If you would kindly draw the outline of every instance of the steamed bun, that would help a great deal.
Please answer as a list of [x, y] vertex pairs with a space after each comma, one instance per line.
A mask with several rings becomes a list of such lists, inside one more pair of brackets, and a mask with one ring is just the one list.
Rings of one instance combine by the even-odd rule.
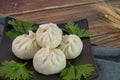
[[66, 58], [69, 59], [73, 59], [79, 56], [80, 55], [83, 48], [83, 44], [81, 40], [78, 36], [74, 35], [66, 35], [62, 37], [64, 38], [63, 39], [59, 47], [65, 54]]
[[38, 72], [42, 74], [49, 75], [58, 73], [66, 67], [66, 58], [63, 52], [59, 49], [53, 49], [45, 48], [41, 48], [35, 55], [33, 59], [33, 63], [34, 69]]
[[14, 39], [12, 45], [12, 50], [15, 56], [21, 59], [28, 60], [28, 59], [32, 59], [34, 55], [40, 48], [40, 47], [37, 43], [35, 36], [35, 35], [36, 34], [31, 31], [29, 31], [29, 35], [25, 34], [19, 36]]
[[47, 47], [51, 48], [55, 48], [61, 43], [62, 37], [62, 30], [58, 28], [58, 26], [57, 25], [52, 23], [47, 23], [49, 24], [44, 24], [40, 25], [38, 29], [37, 30], [36, 35], [36, 39], [39, 45], [42, 47], [46, 48]]

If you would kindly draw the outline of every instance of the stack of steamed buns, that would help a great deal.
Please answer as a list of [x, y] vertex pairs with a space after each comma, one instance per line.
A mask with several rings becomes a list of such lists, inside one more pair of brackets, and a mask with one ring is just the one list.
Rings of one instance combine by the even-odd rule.
[[58, 73], [62, 71], [66, 66], [66, 59], [73, 59], [79, 56], [81, 53], [83, 46], [81, 39], [78, 36], [74, 35], [63, 35], [63, 33], [61, 29], [55, 24], [51, 23], [47, 23], [49, 24], [44, 24], [40, 25], [36, 32], [36, 33], [29, 31], [29, 35], [25, 34], [19, 36], [14, 39], [12, 45], [12, 50], [15, 56], [19, 58], [20, 59], [26, 60], [33, 59], [33, 65], [35, 70], [40, 73], [46, 75], [50, 75]]

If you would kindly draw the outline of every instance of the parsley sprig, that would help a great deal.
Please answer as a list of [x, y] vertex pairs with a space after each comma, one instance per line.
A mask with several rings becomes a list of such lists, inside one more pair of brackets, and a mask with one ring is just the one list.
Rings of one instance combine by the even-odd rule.
[[4, 76], [6, 78], [10, 80], [28, 80], [31, 76], [32, 78], [33, 72], [28, 70], [29, 69], [25, 69], [27, 68], [25, 67], [27, 63], [21, 64], [23, 63], [18, 63], [12, 60], [13, 61], [6, 61], [2, 62], [2, 66], [0, 68], [0, 76]]
[[12, 39], [22, 34], [26, 34], [30, 31], [28, 30], [36, 30], [37, 28], [37, 27], [33, 22], [29, 21], [23, 21], [19, 20], [15, 19], [17, 20], [11, 19], [13, 20], [9, 20], [8, 23], [10, 25], [12, 25], [13, 29], [10, 29], [10, 30], [6, 32], [7, 36]]
[[71, 62], [68, 62], [70, 66], [70, 67], [64, 69], [60, 74], [60, 76], [61, 76], [63, 80], [81, 80], [82, 76], [85, 80], [86, 79], [90, 76], [91, 76], [93, 71], [94, 71], [94, 68], [92, 64], [86, 64], [74, 66], [69, 63]]
[[81, 29], [78, 25], [78, 24], [73, 23], [75, 22], [70, 21], [65, 25], [65, 29], [62, 30], [70, 34], [74, 34], [80, 37], [80, 38], [87, 37], [91, 37], [93, 34], [94, 33], [90, 31], [85, 29]]

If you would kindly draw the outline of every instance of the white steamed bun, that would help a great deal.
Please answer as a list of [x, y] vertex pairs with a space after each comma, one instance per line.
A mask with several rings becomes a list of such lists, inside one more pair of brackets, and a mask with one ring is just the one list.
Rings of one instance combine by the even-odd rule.
[[42, 74], [49, 75], [58, 73], [66, 67], [66, 59], [64, 53], [59, 49], [53, 49], [45, 48], [41, 48], [35, 55], [33, 59], [33, 63], [34, 69], [38, 72]]
[[35, 35], [36, 34], [31, 31], [29, 31], [29, 35], [25, 34], [19, 36], [14, 39], [12, 43], [12, 50], [15, 56], [21, 59], [28, 60], [28, 59], [32, 59], [34, 55], [40, 48], [40, 47], [37, 43], [35, 36]]
[[65, 54], [67, 59], [73, 59], [79, 56], [80, 55], [83, 48], [83, 44], [81, 40], [78, 36], [74, 35], [67, 35], [63, 36], [63, 39], [59, 47]]
[[36, 39], [39, 45], [42, 47], [46, 48], [47, 47], [51, 48], [55, 48], [61, 43], [62, 37], [62, 30], [58, 28], [58, 26], [57, 25], [52, 23], [47, 23], [49, 24], [44, 24], [40, 25], [38, 29], [37, 30], [36, 35]]

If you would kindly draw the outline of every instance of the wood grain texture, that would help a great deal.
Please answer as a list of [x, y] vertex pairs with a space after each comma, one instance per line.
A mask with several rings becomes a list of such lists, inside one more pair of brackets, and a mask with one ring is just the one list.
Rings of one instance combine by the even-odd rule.
[[[91, 42], [97, 44], [114, 47], [119, 47], [120, 49], [120, 30], [111, 28], [113, 26], [108, 23], [102, 20], [102, 14], [95, 9], [94, 6], [95, 5], [102, 4], [103, 0], [68, 0], [60, 1], [62, 0], [51, 0], [53, 1], [47, 0], [12, 0], [1, 0], [0, 6], [1, 5], [0, 9], [0, 13], [2, 13], [13, 17], [22, 20], [31, 20], [35, 22], [36, 23], [45, 23], [50, 22], [61, 23], [70, 21], [74, 21], [79, 20], [83, 18], [87, 18], [89, 21], [89, 26], [90, 30], [94, 32], [95, 33], [93, 37], [91, 38]], [[118, 0], [107, 0], [110, 4], [116, 7], [120, 8], [120, 1]]]
[[76, 5], [87, 4], [88, 3], [98, 1], [96, 0], [89, 0], [91, 1], [85, 0], [70, 0], [72, 1], [68, 0], [64, 0], [64, 1], [59, 0], [55, 0], [49, 1], [51, 0], [5, 0], [7, 1], [2, 0], [1, 1], [0, 6], [1, 4], [1, 10], [2, 8], [1, 13], [2, 13], [10, 15], [19, 14], [23, 13], [27, 13], [37, 11], [45, 10], [53, 8], [57, 8], [69, 6]]

